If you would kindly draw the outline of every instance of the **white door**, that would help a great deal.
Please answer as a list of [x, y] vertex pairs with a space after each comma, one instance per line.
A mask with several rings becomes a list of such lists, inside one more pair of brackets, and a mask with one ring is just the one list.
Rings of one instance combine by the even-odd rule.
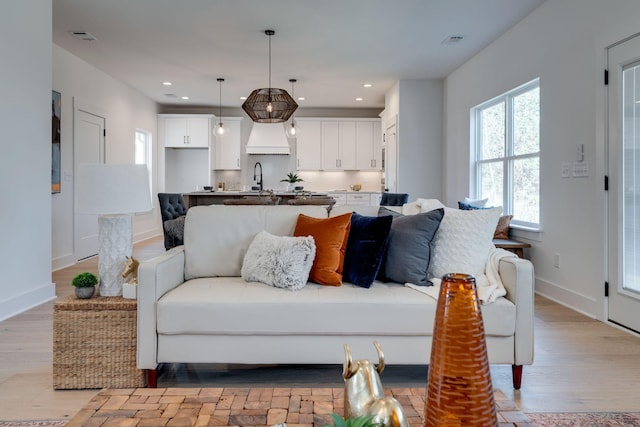
[[[104, 140], [105, 119], [101, 117], [77, 108], [74, 113], [74, 176], [77, 176], [78, 164], [83, 163], [105, 163], [104, 153], [105, 149]], [[74, 213], [74, 238], [75, 258], [79, 260], [96, 255], [98, 251], [98, 228], [97, 215]], [[76, 196], [78, 191], [73, 191]]]
[[397, 192], [397, 141], [396, 126], [394, 125], [387, 129], [386, 135], [385, 164], [385, 191], [394, 193]]
[[640, 253], [640, 37], [636, 37], [608, 49], [609, 84], [608, 89], [608, 118], [609, 190], [608, 194], [609, 278], [608, 320], [640, 333]]

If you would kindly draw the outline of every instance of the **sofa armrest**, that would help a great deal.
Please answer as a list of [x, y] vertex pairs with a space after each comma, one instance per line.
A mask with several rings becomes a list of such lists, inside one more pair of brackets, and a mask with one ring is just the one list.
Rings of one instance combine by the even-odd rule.
[[168, 291], [178, 286], [184, 282], [184, 246], [177, 246], [164, 254], [147, 261], [141, 262], [138, 271], [138, 303], [137, 326], [137, 368], [142, 369], [155, 369], [157, 365], [157, 341], [156, 318], [156, 302]]
[[499, 273], [504, 286], [507, 291], [506, 298], [515, 304], [516, 308], [516, 327], [515, 334], [514, 365], [526, 365], [533, 364], [534, 348], [534, 271], [532, 263], [528, 260], [515, 257], [505, 257], [500, 260], [499, 267]]

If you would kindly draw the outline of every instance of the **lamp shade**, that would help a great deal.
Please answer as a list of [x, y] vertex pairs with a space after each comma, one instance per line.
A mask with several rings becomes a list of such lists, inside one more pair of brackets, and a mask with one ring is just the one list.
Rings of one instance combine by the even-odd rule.
[[77, 171], [76, 200], [76, 212], [86, 214], [122, 214], [151, 211], [152, 207], [147, 167], [146, 165], [125, 164], [80, 164]]
[[263, 123], [281, 123], [287, 121], [298, 107], [297, 103], [293, 99], [284, 89], [274, 88], [261, 88], [253, 91], [242, 105], [243, 110], [249, 115], [254, 122]]

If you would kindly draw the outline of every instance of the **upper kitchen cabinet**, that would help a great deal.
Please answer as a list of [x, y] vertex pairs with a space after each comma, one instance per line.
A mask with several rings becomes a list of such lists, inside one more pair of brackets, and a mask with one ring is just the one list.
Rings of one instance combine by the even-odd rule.
[[356, 168], [360, 170], [369, 170], [380, 171], [382, 168], [381, 158], [382, 154], [381, 142], [382, 144], [380, 120], [374, 121], [360, 121], [356, 122]]
[[296, 122], [299, 130], [296, 138], [297, 170], [320, 170], [322, 166], [321, 157], [322, 151], [321, 122], [318, 120], [306, 120], [297, 118]]
[[171, 148], [208, 148], [209, 146], [211, 131], [211, 115], [160, 115], [160, 126], [163, 126], [164, 132], [164, 146]]
[[216, 135], [214, 144], [216, 148], [210, 152], [214, 157], [211, 162], [214, 166], [214, 170], [240, 170], [241, 168], [241, 117], [229, 117], [223, 119], [224, 126], [227, 127], [227, 132], [221, 136]]
[[332, 121], [322, 121], [322, 147], [323, 151], [322, 160], [322, 168], [325, 170], [356, 170], [356, 126], [355, 121], [344, 121], [340, 120]]

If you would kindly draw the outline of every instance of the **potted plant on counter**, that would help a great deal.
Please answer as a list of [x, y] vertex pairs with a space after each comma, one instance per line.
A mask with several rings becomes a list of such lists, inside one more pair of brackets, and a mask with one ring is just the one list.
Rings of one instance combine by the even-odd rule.
[[83, 272], [74, 277], [71, 284], [75, 287], [75, 294], [77, 298], [82, 299], [87, 299], [92, 297], [95, 291], [95, 287], [98, 283], [98, 278], [93, 273], [87, 272]]
[[[303, 179], [293, 172], [289, 172], [286, 177], [286, 178], [281, 180], [280, 182], [287, 182], [288, 186], [287, 191], [291, 191], [295, 189], [295, 184], [303, 181]], [[302, 190], [302, 187], [300, 187], [299, 190]]]

